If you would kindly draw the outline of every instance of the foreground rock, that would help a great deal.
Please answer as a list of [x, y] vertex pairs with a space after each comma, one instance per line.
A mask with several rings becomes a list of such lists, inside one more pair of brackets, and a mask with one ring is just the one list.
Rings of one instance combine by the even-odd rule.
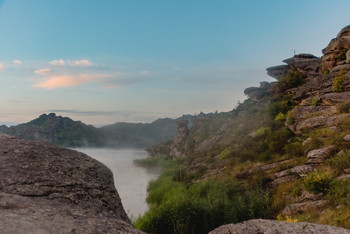
[[331, 226], [303, 222], [297, 223], [290, 223], [278, 221], [270, 220], [254, 219], [256, 220], [251, 220], [240, 223], [223, 225], [209, 233], [212, 234], [254, 234], [258, 233], [261, 234], [265, 233], [271, 234], [294, 233], [326, 233], [341, 234], [350, 233], [350, 230], [345, 229]]
[[22, 140], [5, 135], [0, 135], [0, 227], [1, 233], [139, 233], [139, 231], [133, 228], [122, 206], [120, 198], [114, 186], [112, 173], [106, 166], [84, 154], [71, 150], [65, 149], [46, 143]]

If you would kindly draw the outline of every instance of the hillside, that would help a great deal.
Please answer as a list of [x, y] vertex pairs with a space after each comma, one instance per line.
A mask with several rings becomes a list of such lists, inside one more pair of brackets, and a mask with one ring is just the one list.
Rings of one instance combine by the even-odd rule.
[[[203, 233], [211, 229], [199, 229], [199, 220], [207, 220], [206, 225], [211, 226], [254, 218], [265, 218], [294, 221], [304, 221], [350, 228], [350, 112], [350, 26], [346, 26], [322, 51], [323, 55], [320, 59], [310, 54], [299, 54], [283, 61], [285, 65], [276, 66], [267, 69], [268, 74], [277, 80], [276, 82], [261, 82], [259, 87], [247, 88], [244, 92], [249, 98], [232, 111], [202, 118], [195, 118], [193, 127], [189, 129], [184, 122], [178, 122], [178, 132], [171, 141], [148, 148], [149, 154], [154, 157], [169, 156], [180, 163], [178, 169], [163, 177], [149, 188], [149, 201], [152, 208], [145, 216], [138, 220], [139, 227], [148, 232], [156, 232], [165, 228], [171, 232], [178, 232], [177, 226], [185, 225], [183, 230], [196, 229]], [[206, 199], [204, 203], [192, 202], [194, 210], [184, 218], [178, 219], [178, 214], [183, 211], [183, 206], [192, 207], [187, 200], [173, 197], [170, 193], [180, 197], [190, 194], [193, 201]], [[159, 226], [151, 224], [160, 220], [166, 220], [164, 216], [173, 217], [177, 221]], [[172, 198], [178, 204], [172, 208], [171, 215], [162, 212]], [[172, 183], [171, 193], [164, 192], [165, 180]], [[201, 216], [197, 209], [210, 210], [209, 216]], [[189, 225], [184, 223], [185, 218], [193, 220]], [[246, 213], [242, 214], [239, 207], [246, 207]], [[212, 189], [218, 191], [214, 198], [211, 194]], [[223, 183], [225, 187], [217, 187], [217, 183]], [[243, 197], [239, 194], [249, 194]], [[252, 197], [251, 194], [261, 194]], [[236, 197], [234, 201], [229, 197]], [[214, 219], [221, 216], [221, 220]]]
[[[159, 119], [151, 123], [117, 123], [97, 128], [91, 125], [87, 125], [79, 121], [74, 121], [67, 117], [57, 116], [53, 113], [49, 114], [44, 114], [29, 122], [15, 126], [7, 127], [4, 125], [0, 126], [0, 133], [4, 133], [10, 135], [30, 140], [38, 140], [52, 143], [60, 146], [69, 147], [89, 147], [132, 148], [145, 148], [152, 145], [164, 142], [172, 138], [176, 132], [176, 127], [175, 120], [169, 118]], [[184, 115], [178, 119], [186, 119], [192, 122], [193, 117], [189, 115]]]

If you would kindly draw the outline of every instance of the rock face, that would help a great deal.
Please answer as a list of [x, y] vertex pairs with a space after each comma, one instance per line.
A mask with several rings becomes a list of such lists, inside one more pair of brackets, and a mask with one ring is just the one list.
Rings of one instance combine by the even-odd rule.
[[310, 233], [308, 234], [317, 233], [324, 233], [343, 234], [350, 233], [350, 230], [345, 229], [331, 226], [303, 222], [297, 223], [290, 223], [278, 221], [271, 220], [255, 219], [256, 220], [251, 220], [240, 223], [224, 225], [210, 232], [210, 234], [257, 234], [255, 233], [264, 234], [276, 234], [289, 233], [293, 234], [300, 233]]
[[343, 28], [338, 34], [336, 38], [332, 39], [331, 41], [326, 48], [322, 50], [322, 51], [324, 55], [321, 60], [322, 60], [322, 65], [327, 69], [331, 69], [336, 66], [339, 65], [346, 63], [346, 55], [348, 51], [350, 48], [350, 26], [346, 26], [348, 27]]
[[124, 233], [139, 233], [131, 224], [122, 206], [120, 198], [114, 186], [112, 173], [106, 166], [82, 153], [62, 148], [46, 143], [19, 139], [6, 135], [0, 135], [0, 229], [2, 233]]

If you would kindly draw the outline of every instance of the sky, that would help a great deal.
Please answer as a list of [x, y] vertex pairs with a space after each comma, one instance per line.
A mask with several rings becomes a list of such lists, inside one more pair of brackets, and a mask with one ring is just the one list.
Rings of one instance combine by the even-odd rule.
[[230, 111], [246, 98], [243, 92], [246, 87], [259, 86], [260, 81], [273, 81], [266, 73], [266, 68], [282, 64], [282, 60], [291, 57], [296, 53], [309, 53], [322, 57], [321, 51], [342, 28], [350, 24], [349, 16], [350, 0], [168, 0], [93, 0], [30, 0], [0, 0], [0, 123], [26, 123], [44, 113], [54, 113], [97, 126], [121, 122], [151, 122], [160, 117], [176, 118], [184, 114], [192, 114]]

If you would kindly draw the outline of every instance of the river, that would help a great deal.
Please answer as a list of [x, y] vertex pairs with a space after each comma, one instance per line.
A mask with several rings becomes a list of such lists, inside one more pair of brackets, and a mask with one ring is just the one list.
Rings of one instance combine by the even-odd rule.
[[146, 202], [147, 192], [147, 188], [149, 181], [157, 178], [161, 172], [160, 168], [145, 168], [133, 163], [133, 159], [141, 159], [147, 157], [147, 152], [143, 150], [133, 149], [116, 149], [94, 148], [76, 148], [75, 150], [82, 152], [101, 162], [113, 171], [115, 186], [121, 198], [123, 206], [129, 217], [134, 218], [144, 214], [149, 208]]

